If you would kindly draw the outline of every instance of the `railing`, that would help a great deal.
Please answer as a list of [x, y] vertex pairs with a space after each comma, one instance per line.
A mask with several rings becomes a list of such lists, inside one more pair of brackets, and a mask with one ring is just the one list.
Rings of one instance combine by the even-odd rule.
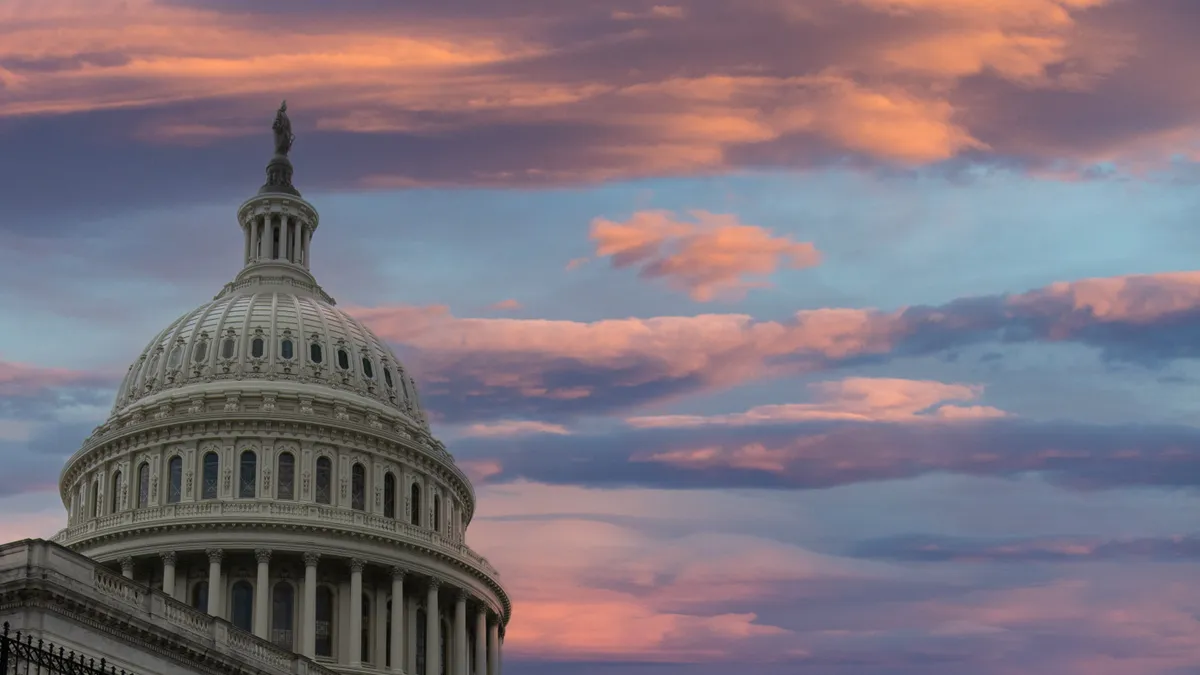
[[32, 635], [22, 636], [21, 631], [10, 632], [10, 624], [5, 621], [0, 638], [0, 675], [99, 675], [133, 675], [124, 669], [118, 670], [115, 665], [109, 665], [103, 657], [98, 662], [93, 658], [72, 651], [68, 652], [62, 647], [55, 648], [54, 644], [39, 638], [35, 642]]
[[308, 503], [292, 503], [268, 500], [213, 501], [207, 501], [171, 504], [125, 511], [69, 526], [55, 535], [53, 542], [70, 545], [91, 537], [145, 524], [176, 520], [200, 519], [223, 523], [242, 518], [255, 522], [308, 520], [376, 533], [386, 533], [403, 540], [417, 542], [431, 550], [458, 558], [496, 578], [500, 575], [486, 558], [471, 550], [468, 546], [429, 530], [415, 526], [400, 520], [358, 511]]

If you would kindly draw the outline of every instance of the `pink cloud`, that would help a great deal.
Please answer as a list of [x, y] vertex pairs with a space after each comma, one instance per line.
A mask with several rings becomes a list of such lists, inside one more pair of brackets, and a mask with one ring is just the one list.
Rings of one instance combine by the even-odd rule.
[[640, 211], [624, 222], [616, 222], [601, 218], [595, 219], [591, 227], [591, 239], [596, 242], [598, 256], [611, 257], [614, 267], [640, 266], [641, 277], [665, 279], [672, 285], [688, 292], [695, 300], [706, 301], [721, 295], [739, 297], [749, 289], [764, 285], [763, 281], [749, 281], [748, 276], [762, 277], [773, 273], [781, 265], [793, 268], [811, 267], [819, 262], [820, 256], [813, 244], [796, 242], [785, 236], [775, 236], [765, 228], [740, 223], [736, 216], [714, 214], [699, 210], [689, 212], [696, 222], [682, 221], [667, 211]]
[[540, 434], [569, 435], [570, 431], [562, 425], [531, 420], [507, 420], [493, 423], [480, 423], [470, 425], [463, 430], [462, 435], [469, 437], [507, 437]]
[[694, 415], [645, 416], [627, 418], [626, 423], [641, 428], [670, 427], [692, 427], [713, 425], [738, 426], [809, 421], [912, 422], [994, 418], [1005, 416], [1003, 411], [987, 406], [962, 406], [953, 403], [974, 401], [983, 393], [983, 387], [978, 385], [949, 384], [925, 380], [856, 377], [813, 384], [809, 387], [820, 401], [813, 403], [762, 405], [740, 413], [702, 416]]
[[97, 375], [90, 373], [59, 368], [49, 368], [14, 362], [0, 361], [0, 395], [30, 395], [49, 388], [81, 384], [96, 379]]
[[514, 299], [504, 299], [489, 306], [488, 309], [495, 311], [512, 311], [522, 309], [522, 304], [518, 301]]

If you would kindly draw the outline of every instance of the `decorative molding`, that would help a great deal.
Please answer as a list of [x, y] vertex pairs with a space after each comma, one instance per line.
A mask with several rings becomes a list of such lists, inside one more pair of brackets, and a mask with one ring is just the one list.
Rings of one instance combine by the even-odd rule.
[[257, 562], [261, 564], [265, 563], [269, 563], [272, 553], [272, 549], [263, 549], [255, 549], [254, 554]]
[[305, 552], [303, 555], [303, 559], [306, 567], [315, 567], [318, 565], [321, 555], [315, 552]]
[[209, 560], [210, 564], [218, 564], [222, 562], [224, 555], [223, 549], [215, 548], [209, 548], [204, 550]]
[[166, 551], [159, 554], [164, 564], [169, 565], [176, 565], [177, 555], [175, 551]]
[[364, 560], [355, 558], [349, 561], [349, 566], [352, 573], [361, 573], [365, 567], [366, 563]]

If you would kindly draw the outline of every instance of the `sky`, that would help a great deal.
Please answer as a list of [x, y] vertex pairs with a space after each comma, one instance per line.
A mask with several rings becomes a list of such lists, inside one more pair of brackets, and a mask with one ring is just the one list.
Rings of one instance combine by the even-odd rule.
[[0, 0], [0, 498], [0, 540], [52, 535], [66, 519], [55, 485], [61, 464], [108, 414], [120, 376], [162, 326], [213, 296], [239, 269], [243, 245], [234, 210], [262, 184], [275, 108], [286, 97], [295, 133], [295, 184], [322, 214], [311, 265], [323, 287], [392, 346], [416, 375], [435, 430], [474, 481], [479, 504], [467, 541], [498, 567], [515, 605], [504, 648], [509, 675], [937, 675], [1183, 675], [1200, 673], [1200, 396], [1200, 189], [1200, 4], [1192, 0], [458, 0], [415, 3], [364, 0]]

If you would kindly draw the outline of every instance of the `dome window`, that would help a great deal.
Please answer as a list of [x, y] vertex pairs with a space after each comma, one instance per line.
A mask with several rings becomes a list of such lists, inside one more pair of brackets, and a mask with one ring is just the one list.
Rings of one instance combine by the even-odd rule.
[[236, 340], [232, 337], [228, 337], [223, 340], [221, 351], [221, 358], [226, 359], [231, 359], [235, 356], [236, 350]]
[[348, 370], [350, 367], [349, 355], [345, 349], [337, 349], [337, 359], [338, 367], [344, 370]]
[[182, 346], [177, 344], [171, 349], [168, 359], [168, 368], [175, 369], [181, 365], [182, 357]]
[[373, 366], [371, 360], [367, 357], [363, 357], [362, 360], [363, 374], [365, 378], [370, 379], [374, 379]]
[[388, 388], [394, 388], [393, 380], [390, 369], [385, 368], [383, 372], [385, 381]]
[[292, 339], [285, 339], [281, 341], [280, 348], [281, 359], [290, 360], [294, 358], [294, 345]]
[[197, 343], [193, 349], [193, 359], [194, 363], [199, 364], [205, 360], [207, 355], [207, 342], [203, 341]]
[[310, 346], [310, 361], [315, 364], [320, 364], [323, 360], [323, 351], [321, 345], [317, 343], [312, 343]]
[[262, 358], [265, 352], [265, 342], [263, 338], [259, 337], [255, 337], [251, 343], [251, 355], [255, 358]]

